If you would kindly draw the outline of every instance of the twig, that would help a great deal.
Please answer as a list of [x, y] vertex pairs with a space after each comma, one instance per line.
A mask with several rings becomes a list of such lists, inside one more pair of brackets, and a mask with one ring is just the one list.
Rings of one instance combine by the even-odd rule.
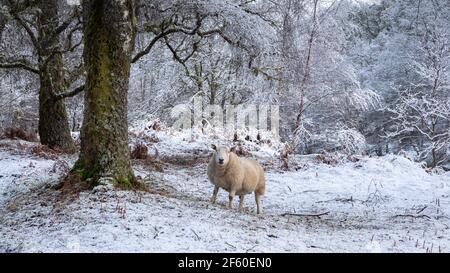
[[155, 230], [155, 234], [153, 238], [154, 239], [156, 239], [159, 235], [159, 231], [157, 227], [155, 225], [154, 230]]
[[234, 248], [235, 249], [237, 248], [233, 245], [227, 242], [224, 243]]
[[349, 198], [336, 198], [328, 200], [318, 201], [315, 203], [320, 203], [337, 202], [341, 202], [345, 203], [349, 202], [352, 203], [357, 201], [360, 202], [365, 202], [363, 201], [358, 199], [354, 199], [352, 196]]
[[400, 215], [396, 215], [391, 218], [404, 217], [419, 218], [423, 218], [430, 219], [432, 218], [427, 215], [420, 215], [404, 214], [398, 214]]
[[198, 240], [200, 240], [201, 239], [199, 235], [192, 229], [190, 230], [194, 233]]
[[253, 247], [246, 249], [246, 253], [248, 253], [256, 247], [258, 245], [254, 245]]
[[418, 214], [419, 214], [425, 210], [428, 206], [425, 205], [425, 206], [417, 211], [415, 212]]
[[284, 213], [280, 215], [282, 216], [290, 216], [307, 217], [318, 217], [329, 214], [330, 212], [331, 211], [326, 211], [326, 212], [315, 214], [305, 214], [289, 213]]

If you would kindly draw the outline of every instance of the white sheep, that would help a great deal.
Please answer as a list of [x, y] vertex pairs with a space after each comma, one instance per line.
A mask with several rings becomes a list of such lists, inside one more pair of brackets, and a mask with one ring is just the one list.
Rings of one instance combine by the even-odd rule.
[[257, 214], [262, 213], [262, 208], [260, 202], [261, 197], [265, 192], [265, 182], [264, 171], [257, 161], [238, 157], [235, 153], [231, 152], [227, 147], [212, 145], [212, 147], [215, 151], [209, 163], [207, 172], [210, 182], [215, 186], [211, 200], [213, 204], [215, 203], [219, 187], [229, 192], [229, 208], [233, 209], [233, 199], [236, 194], [240, 197], [239, 210], [242, 211], [243, 207], [244, 196], [253, 192], [255, 193], [255, 199], [257, 207]]

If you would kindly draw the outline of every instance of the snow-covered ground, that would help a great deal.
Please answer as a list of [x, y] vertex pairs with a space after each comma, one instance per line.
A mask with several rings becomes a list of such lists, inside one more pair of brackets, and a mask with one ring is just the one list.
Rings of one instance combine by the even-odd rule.
[[[206, 143], [195, 143], [186, 139], [173, 140], [161, 138], [154, 144], [160, 151], [162, 171], [155, 171], [143, 162], [134, 162], [135, 172], [150, 185], [150, 192], [102, 191], [82, 192], [78, 195], [65, 195], [51, 187], [75, 160], [76, 156], [39, 156], [29, 152], [36, 143], [5, 140], [0, 141], [0, 252], [238, 252], [450, 252], [450, 173], [430, 175], [416, 164], [398, 156], [387, 156], [379, 158], [364, 158], [359, 161], [331, 166], [306, 158], [298, 171], [283, 172], [279, 170], [275, 159], [267, 163], [268, 149], [256, 152], [266, 167], [266, 194], [263, 200], [264, 216], [256, 216], [253, 196], [247, 196], [245, 202], [248, 211], [241, 213], [226, 208], [227, 198], [226, 191], [219, 192], [218, 204], [212, 206], [209, 201], [213, 186], [206, 179], [206, 160], [194, 160], [209, 154]], [[192, 161], [173, 161], [177, 156], [192, 157]]]

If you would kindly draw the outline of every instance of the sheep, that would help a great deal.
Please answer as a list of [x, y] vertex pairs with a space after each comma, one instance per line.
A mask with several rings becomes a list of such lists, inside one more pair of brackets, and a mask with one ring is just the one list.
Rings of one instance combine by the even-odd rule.
[[229, 202], [228, 206], [231, 210], [233, 207], [233, 199], [235, 195], [238, 195], [240, 199], [239, 206], [239, 211], [243, 211], [243, 203], [245, 195], [254, 192], [257, 209], [257, 214], [262, 214], [262, 208], [260, 203], [261, 197], [265, 192], [265, 182], [264, 171], [257, 161], [238, 157], [235, 153], [231, 152], [227, 147], [212, 145], [214, 153], [209, 163], [207, 172], [209, 180], [214, 186], [213, 194], [210, 200], [212, 204], [215, 204], [219, 188], [221, 188], [229, 192]]

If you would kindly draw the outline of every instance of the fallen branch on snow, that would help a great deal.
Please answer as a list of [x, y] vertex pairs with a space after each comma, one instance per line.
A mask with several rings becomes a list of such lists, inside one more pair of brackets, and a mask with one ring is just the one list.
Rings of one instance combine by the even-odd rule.
[[198, 240], [199, 240], [200, 242], [201, 238], [195, 231], [196, 230], [191, 229], [192, 233], [193, 232], [197, 239]]
[[428, 206], [425, 205], [425, 206], [418, 210], [416, 213], [419, 214], [425, 210]]
[[331, 211], [326, 211], [326, 212], [315, 214], [305, 214], [289, 213], [285, 213], [281, 214], [282, 217], [289, 216], [307, 217], [318, 217], [329, 214], [330, 212]]
[[418, 218], [422, 218], [431, 219], [431, 217], [427, 215], [422, 214], [422, 215], [405, 214], [398, 214], [400, 215], [396, 215], [392, 216], [392, 218], [405, 217]]

